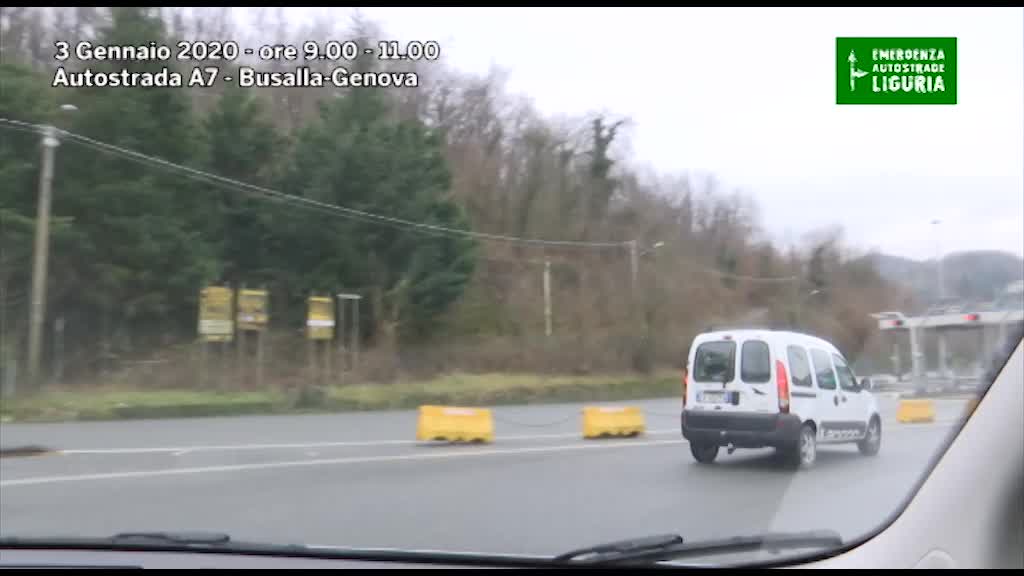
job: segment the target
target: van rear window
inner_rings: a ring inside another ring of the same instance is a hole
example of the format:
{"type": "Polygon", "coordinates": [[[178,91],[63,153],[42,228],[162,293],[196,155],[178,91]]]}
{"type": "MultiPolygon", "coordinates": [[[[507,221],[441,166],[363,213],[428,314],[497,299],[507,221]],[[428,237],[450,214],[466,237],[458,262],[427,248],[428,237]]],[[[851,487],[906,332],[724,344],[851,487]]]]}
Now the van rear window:
{"type": "Polygon", "coordinates": [[[762,383],[769,382],[771,378],[771,365],[769,348],[766,342],[755,340],[744,342],[742,347],[741,360],[741,378],[744,383],[762,383]]]}
{"type": "Polygon", "coordinates": [[[736,344],[732,341],[715,341],[713,342],[706,342],[698,346],[695,356],[693,372],[694,381],[701,382],[728,382],[733,379],[735,367],[735,358],[736,344]]]}

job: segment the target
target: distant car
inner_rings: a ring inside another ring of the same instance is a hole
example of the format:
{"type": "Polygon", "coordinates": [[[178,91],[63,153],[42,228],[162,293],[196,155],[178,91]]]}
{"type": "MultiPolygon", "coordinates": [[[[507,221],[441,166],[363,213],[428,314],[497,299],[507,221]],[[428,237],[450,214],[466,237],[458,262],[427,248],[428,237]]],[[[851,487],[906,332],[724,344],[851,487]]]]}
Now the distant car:
{"type": "Polygon", "coordinates": [[[873,391],[883,387],[891,387],[898,383],[898,380],[896,376],[885,374],[875,374],[861,380],[861,386],[867,390],[873,391]]]}
{"type": "Polygon", "coordinates": [[[682,434],[689,442],[691,453],[699,463],[713,463],[721,449],[775,447],[790,465],[797,468],[810,467],[815,463],[818,444],[856,443],[864,455],[877,455],[881,441],[881,421],[876,399],[860,386],[848,363],[836,347],[822,339],[796,332],[757,330],[708,331],[697,336],[691,345],[684,377],[683,408],[681,415],[682,434]]]}

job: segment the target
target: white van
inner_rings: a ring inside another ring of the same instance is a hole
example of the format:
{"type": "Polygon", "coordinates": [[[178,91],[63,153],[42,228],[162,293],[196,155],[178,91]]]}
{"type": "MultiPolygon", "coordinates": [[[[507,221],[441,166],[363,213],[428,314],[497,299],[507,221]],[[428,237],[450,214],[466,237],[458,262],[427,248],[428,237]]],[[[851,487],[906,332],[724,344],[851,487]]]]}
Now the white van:
{"type": "Polygon", "coordinates": [[[700,463],[713,463],[720,449],[775,447],[793,467],[809,467],[815,462],[818,444],[857,443],[862,454],[873,455],[879,451],[881,440],[881,422],[876,399],[860,386],[843,355],[827,341],[803,333],[763,330],[708,331],[696,337],[689,352],[683,382],[682,434],[689,442],[692,455],[700,463]]]}

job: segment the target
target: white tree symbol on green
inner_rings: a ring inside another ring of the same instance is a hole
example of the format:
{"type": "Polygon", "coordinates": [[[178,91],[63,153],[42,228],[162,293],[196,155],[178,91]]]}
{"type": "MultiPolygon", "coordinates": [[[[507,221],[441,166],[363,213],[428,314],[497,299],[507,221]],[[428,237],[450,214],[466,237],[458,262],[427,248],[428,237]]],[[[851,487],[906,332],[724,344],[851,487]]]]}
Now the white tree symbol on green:
{"type": "Polygon", "coordinates": [[[850,90],[851,92],[855,91],[855,79],[865,76],[869,73],[867,72],[856,68],[855,64],[857,59],[852,49],[848,57],[848,61],[850,65],[850,90]]]}

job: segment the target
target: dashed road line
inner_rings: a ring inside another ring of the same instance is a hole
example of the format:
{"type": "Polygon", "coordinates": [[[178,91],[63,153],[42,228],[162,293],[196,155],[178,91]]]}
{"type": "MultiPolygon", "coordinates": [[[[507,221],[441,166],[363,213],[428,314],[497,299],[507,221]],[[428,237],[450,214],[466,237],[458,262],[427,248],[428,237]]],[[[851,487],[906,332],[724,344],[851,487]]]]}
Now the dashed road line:
{"type": "Polygon", "coordinates": [[[667,440],[633,441],[620,443],[574,444],[523,448],[452,451],[438,453],[356,457],[272,462],[231,465],[179,468],[152,470],[86,474],[34,477],[0,481],[0,488],[105,480],[138,479],[171,476],[180,476],[217,473],[227,473],[274,469],[365,464],[370,463],[388,463],[408,461],[425,461],[494,456],[508,456],[528,454],[596,450],[609,450],[661,446],[684,443],[683,439],[667,440]]]}
{"type": "MultiPolygon", "coordinates": [[[[197,452],[232,451],[251,451],[287,449],[299,449],[361,447],[398,446],[413,446],[425,443],[417,440],[372,440],[368,441],[339,441],[261,444],[207,445],[168,447],[117,448],[103,449],[76,449],[60,450],[59,453],[66,455],[106,455],[129,454],[149,454],[170,453],[176,456],[197,452]]],[[[502,436],[498,437],[498,441],[525,441],[551,439],[581,438],[581,432],[568,433],[502,436]]],[[[679,429],[648,430],[645,435],[654,436],[680,434],[679,429]]]]}

